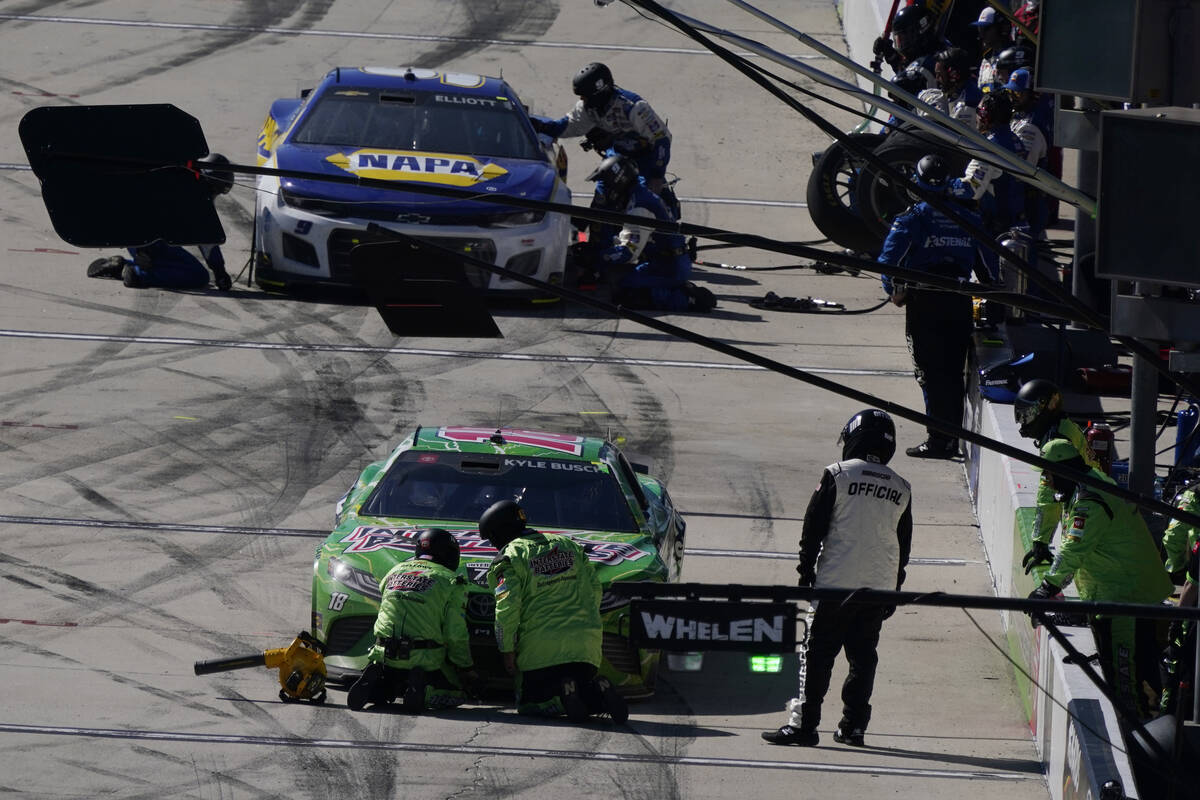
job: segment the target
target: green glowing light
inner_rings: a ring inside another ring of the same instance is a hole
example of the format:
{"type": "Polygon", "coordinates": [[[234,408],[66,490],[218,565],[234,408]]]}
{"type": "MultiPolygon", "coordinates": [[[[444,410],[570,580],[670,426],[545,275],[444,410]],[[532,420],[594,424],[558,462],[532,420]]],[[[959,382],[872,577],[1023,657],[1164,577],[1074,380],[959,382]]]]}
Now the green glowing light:
{"type": "Polygon", "coordinates": [[[752,655],[750,658],[750,671],[756,673],[779,673],[782,669],[783,658],[779,655],[752,655]]]}

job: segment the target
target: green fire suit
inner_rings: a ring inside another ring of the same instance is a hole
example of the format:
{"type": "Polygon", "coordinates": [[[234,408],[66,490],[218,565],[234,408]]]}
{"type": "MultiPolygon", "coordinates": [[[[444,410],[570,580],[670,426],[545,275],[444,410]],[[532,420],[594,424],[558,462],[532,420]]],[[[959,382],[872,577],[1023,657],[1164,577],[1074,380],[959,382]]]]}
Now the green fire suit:
{"type": "Polygon", "coordinates": [[[504,547],[490,566],[488,580],[496,596],[495,633],[501,654],[515,654],[517,713],[556,716],[566,712],[559,689],[559,680],[569,676],[590,686],[601,660],[602,626],[599,609],[602,590],[595,571],[582,547],[569,537],[526,529],[523,534],[504,547]]]}
{"type": "Polygon", "coordinates": [[[601,586],[594,569],[581,546],[565,535],[527,531],[511,542],[498,555],[489,569],[488,580],[496,596],[496,637],[501,653],[515,652],[517,668],[523,672],[570,662],[584,662],[598,667],[601,659],[602,626],[599,612],[601,586]]]}
{"type": "MultiPolygon", "coordinates": [[[[1085,600],[1153,604],[1161,603],[1173,590],[1172,584],[1160,561],[1157,548],[1145,523],[1135,506],[1111,495],[1080,485],[1067,506],[1063,519],[1063,535],[1056,557],[1044,579],[1045,583],[1061,588],[1074,578],[1080,598],[1085,600]]],[[[1106,677],[1126,706],[1146,716],[1148,708],[1141,686],[1143,680],[1159,689],[1157,658],[1159,648],[1155,640],[1153,621],[1124,617],[1091,616],[1089,621],[1096,639],[1106,677]]],[[[1089,475],[1098,479],[1108,479],[1099,469],[1092,468],[1089,475]]]]}
{"type": "MultiPolygon", "coordinates": [[[[1032,532],[1032,541],[1049,545],[1064,509],[1063,504],[1055,499],[1055,491],[1043,471],[1037,490],[1035,500],[1035,513],[1032,532]]],[[[1048,441],[1058,438],[1066,439],[1073,445],[1090,468],[1099,469],[1099,461],[1086,440],[1086,435],[1078,425],[1067,417],[1063,417],[1056,426],[1046,433],[1037,443],[1039,451],[1048,441]]]]}
{"type": "Polygon", "coordinates": [[[395,565],[380,582],[382,597],[374,628],[378,643],[367,653],[370,663],[383,663],[390,669],[407,670],[420,667],[430,674],[426,688],[426,704],[430,707],[445,707],[459,704],[466,699],[456,668],[469,669],[473,664],[465,618],[466,588],[465,578],[430,560],[411,560],[395,565]],[[397,648],[402,639],[412,640],[408,657],[388,657],[388,647],[397,648]]]}
{"type": "MultiPolygon", "coordinates": [[[[1162,544],[1166,557],[1165,570],[1171,574],[1187,567],[1190,555],[1200,533],[1196,526],[1172,518],[1163,537],[1162,544]]],[[[1195,514],[1200,512],[1200,484],[1193,484],[1178,495],[1174,503],[1176,508],[1195,514]]]]}

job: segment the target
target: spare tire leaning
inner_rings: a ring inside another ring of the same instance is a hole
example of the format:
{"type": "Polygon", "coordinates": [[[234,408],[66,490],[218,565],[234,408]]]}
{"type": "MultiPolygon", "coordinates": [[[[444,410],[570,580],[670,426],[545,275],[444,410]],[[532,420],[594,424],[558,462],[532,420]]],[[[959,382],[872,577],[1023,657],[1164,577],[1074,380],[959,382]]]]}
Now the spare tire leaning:
{"type": "Polygon", "coordinates": [[[935,144],[897,131],[872,152],[902,175],[903,179],[898,181],[876,169],[868,167],[863,170],[855,187],[855,205],[867,231],[881,243],[888,233],[893,219],[916,201],[916,196],[909,193],[908,188],[917,162],[926,155],[935,154],[945,159],[953,175],[962,175],[969,160],[965,153],[935,144]]]}
{"type": "MultiPolygon", "coordinates": [[[[883,238],[871,235],[857,212],[855,190],[862,163],[861,159],[853,154],[840,142],[834,142],[817,158],[808,182],[806,199],[810,216],[814,224],[822,234],[841,247],[864,252],[877,252],[883,238]]],[[[865,149],[872,150],[886,138],[882,133],[850,133],[848,138],[865,149]]]]}

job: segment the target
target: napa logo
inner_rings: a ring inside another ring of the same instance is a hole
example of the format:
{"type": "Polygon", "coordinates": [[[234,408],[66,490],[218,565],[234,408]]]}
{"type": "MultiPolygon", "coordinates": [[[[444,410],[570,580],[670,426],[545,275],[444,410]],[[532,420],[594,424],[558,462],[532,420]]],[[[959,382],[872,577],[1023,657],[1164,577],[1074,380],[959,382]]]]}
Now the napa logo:
{"type": "Polygon", "coordinates": [[[506,174],[507,170],[493,163],[483,163],[471,157],[422,152],[367,149],[362,149],[347,154],[337,153],[327,157],[328,161],[341,169],[363,178],[428,182],[465,187],[492,180],[506,174]]]}

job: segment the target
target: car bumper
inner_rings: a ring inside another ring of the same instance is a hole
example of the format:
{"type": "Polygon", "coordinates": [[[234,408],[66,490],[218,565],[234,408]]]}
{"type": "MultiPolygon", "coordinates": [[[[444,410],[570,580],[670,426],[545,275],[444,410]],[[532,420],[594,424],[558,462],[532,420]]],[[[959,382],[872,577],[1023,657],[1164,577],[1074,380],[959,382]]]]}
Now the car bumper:
{"type": "MultiPolygon", "coordinates": [[[[278,179],[269,176],[260,180],[256,220],[257,267],[261,284],[317,284],[356,285],[350,263],[350,250],[359,243],[379,240],[379,236],[367,230],[372,220],[328,217],[281,203],[278,198],[278,179]]],[[[553,284],[561,284],[570,232],[570,221],[566,215],[549,213],[538,223],[509,228],[391,222],[375,222],[391,230],[415,237],[553,284]]],[[[467,265],[466,278],[474,287],[492,292],[531,293],[531,286],[467,265]]]]}

